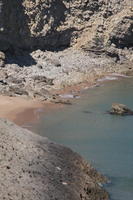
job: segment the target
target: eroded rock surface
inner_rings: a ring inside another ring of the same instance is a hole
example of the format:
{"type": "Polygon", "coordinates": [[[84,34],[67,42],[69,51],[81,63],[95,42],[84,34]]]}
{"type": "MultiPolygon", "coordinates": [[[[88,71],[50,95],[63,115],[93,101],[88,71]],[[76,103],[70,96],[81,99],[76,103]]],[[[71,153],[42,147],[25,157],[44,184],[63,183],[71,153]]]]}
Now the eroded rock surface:
{"type": "Polygon", "coordinates": [[[129,109],[126,105],[117,103],[113,103],[115,104],[112,104],[112,107],[110,111],[109,112],[110,114],[117,115],[133,115],[133,110],[129,109]]]}
{"type": "Polygon", "coordinates": [[[108,200],[108,195],[103,188],[100,187],[100,183],[104,182],[106,179],[101,175],[91,166],[82,158],[76,153],[65,147],[54,143],[50,141],[46,138],[36,135],[29,131],[25,129],[23,129],[8,121],[0,118],[0,192],[0,199],[13,200],[54,200],[56,199],[61,200],[102,200],[108,200]]]}
{"type": "Polygon", "coordinates": [[[96,80],[104,75],[107,75],[114,72],[119,73],[125,73],[133,71],[132,61],[123,61],[123,64],[119,63],[116,63],[114,59],[105,55],[95,55],[95,53],[89,52],[85,52],[81,50],[68,49],[63,51],[57,52],[53,52],[37,50],[32,52],[28,54],[24,52],[20,55],[7,55],[6,60],[4,67],[0,67],[0,94],[12,96],[27,96],[31,98],[37,98],[43,100],[53,100],[53,94],[51,91],[55,90],[54,94],[60,89],[62,89],[68,86],[79,84],[86,81],[93,84],[96,80]]]}
{"type": "Polygon", "coordinates": [[[131,3],[131,0],[88,0],[84,1],[78,0],[62,0],[40,0],[36,1],[32,0],[25,0],[21,1],[15,0],[0,0],[0,50],[6,53],[0,52],[0,94],[15,96],[19,95],[39,98],[43,100],[52,99],[52,95],[50,93],[51,89],[59,89],[68,86],[81,83],[85,81],[94,82],[99,77],[113,72],[122,73],[129,70],[129,74],[133,73],[132,65],[133,59],[133,11],[131,3]]]}
{"type": "Polygon", "coordinates": [[[73,0],[68,1],[66,0],[41,0],[37,1],[31,0],[25,0],[21,1],[15,0],[1,0],[0,3],[0,49],[5,50],[14,47],[15,49],[19,48],[26,49],[35,49],[52,50],[63,49],[70,46],[76,45],[82,48],[89,49],[93,48],[99,50],[104,48],[112,43],[116,44],[117,47],[133,47],[132,39],[133,35],[132,29],[133,23],[133,16],[132,9],[131,0],[108,0],[110,1],[102,0],[85,0],[87,1],[73,0]]]}

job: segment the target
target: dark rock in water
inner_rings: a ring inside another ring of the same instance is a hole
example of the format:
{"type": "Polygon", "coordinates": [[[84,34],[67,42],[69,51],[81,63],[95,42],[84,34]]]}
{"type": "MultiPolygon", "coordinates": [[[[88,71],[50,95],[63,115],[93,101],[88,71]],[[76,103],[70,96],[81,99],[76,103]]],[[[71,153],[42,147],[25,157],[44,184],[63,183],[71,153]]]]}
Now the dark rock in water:
{"type": "Polygon", "coordinates": [[[108,200],[109,198],[107,192],[102,188],[100,183],[102,183],[107,179],[101,175],[79,155],[68,148],[54,143],[45,138],[17,126],[11,122],[0,118],[0,199],[12,200],[82,200],[108,200]]]}
{"type": "Polygon", "coordinates": [[[126,105],[117,103],[113,103],[115,104],[112,104],[112,107],[110,111],[109,112],[110,114],[117,115],[133,115],[133,110],[129,109],[126,105]]]}
{"type": "Polygon", "coordinates": [[[60,99],[53,99],[51,102],[58,104],[61,104],[72,105],[72,102],[71,101],[67,99],[68,100],[60,99]]]}

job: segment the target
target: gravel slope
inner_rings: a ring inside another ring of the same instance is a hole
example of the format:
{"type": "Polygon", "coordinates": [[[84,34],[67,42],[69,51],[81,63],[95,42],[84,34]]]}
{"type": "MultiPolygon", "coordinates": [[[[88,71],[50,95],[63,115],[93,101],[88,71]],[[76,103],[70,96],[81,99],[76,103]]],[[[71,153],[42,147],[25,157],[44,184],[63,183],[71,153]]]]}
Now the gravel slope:
{"type": "Polygon", "coordinates": [[[100,183],[105,181],[107,179],[101,175],[90,165],[80,156],[69,149],[63,146],[54,143],[50,141],[46,138],[39,136],[25,129],[23,129],[8,121],[4,119],[0,119],[0,192],[0,199],[11,200],[68,200],[108,200],[108,194],[100,187],[100,183]]]}

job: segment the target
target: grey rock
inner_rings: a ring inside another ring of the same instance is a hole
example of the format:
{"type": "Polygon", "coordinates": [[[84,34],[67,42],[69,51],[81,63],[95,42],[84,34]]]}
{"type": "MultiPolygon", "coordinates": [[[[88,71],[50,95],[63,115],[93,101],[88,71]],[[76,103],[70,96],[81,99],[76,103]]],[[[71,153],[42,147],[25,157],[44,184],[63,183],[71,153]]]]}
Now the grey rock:
{"type": "MultiPolygon", "coordinates": [[[[12,0],[12,2],[9,0],[0,0],[0,49],[6,51],[7,49],[11,51],[12,47],[16,52],[19,49],[34,49],[53,50],[55,51],[59,49],[61,50],[66,48],[72,46],[78,42],[77,38],[81,38],[83,42],[89,47],[89,37],[90,32],[89,25],[91,21],[92,27],[103,25],[108,35],[112,32],[111,25],[111,20],[107,20],[114,15],[114,22],[117,15],[127,9],[130,10],[130,0],[115,0],[117,1],[112,0],[107,4],[105,0],[99,1],[90,0],[82,1],[76,0],[73,2],[64,0],[62,1],[55,0],[43,1],[26,0],[22,1],[12,0]],[[88,30],[88,39],[82,37],[82,34],[88,30]]],[[[120,22],[118,27],[119,31],[112,31],[117,34],[116,39],[120,30],[125,34],[124,38],[130,37],[128,33],[125,32],[124,27],[128,26],[123,24],[128,23],[133,24],[126,19],[120,22]]],[[[123,12],[122,16],[127,15],[128,17],[128,13],[124,14],[123,12]]],[[[94,29],[93,33],[97,33],[96,29],[94,29]]],[[[122,19],[121,16],[118,18],[122,19]]],[[[107,38],[106,35],[105,33],[105,38],[107,38]]],[[[102,29],[99,31],[102,32],[102,29]]],[[[124,39],[125,41],[128,39],[124,39]]],[[[121,42],[125,45],[125,43],[121,42]]]]}
{"type": "Polygon", "coordinates": [[[57,67],[61,67],[61,64],[59,60],[57,59],[53,59],[52,58],[51,63],[57,67]]]}
{"type": "Polygon", "coordinates": [[[20,56],[17,55],[13,56],[14,55],[7,56],[8,63],[6,63],[4,68],[0,68],[0,80],[1,80],[8,85],[1,83],[1,87],[0,92],[8,95],[9,87],[10,89],[10,94],[16,97],[15,90],[18,93],[26,92],[28,96],[33,97],[35,96],[41,98],[41,97],[47,99],[51,98],[51,95],[44,92],[47,91],[50,93],[54,90],[61,89],[72,85],[79,84],[85,81],[94,82],[103,74],[103,75],[109,72],[115,72],[120,73],[124,71],[131,71],[132,67],[132,59],[131,61],[132,50],[124,50],[124,49],[120,51],[114,47],[110,47],[108,50],[109,57],[107,54],[96,54],[96,52],[86,52],[82,50],[76,50],[72,48],[63,51],[55,52],[43,51],[39,50],[31,52],[28,57],[24,54],[20,56]],[[60,67],[55,66],[55,64],[51,62],[56,59],[61,63],[60,67]],[[27,66],[24,61],[29,59],[35,62],[30,62],[27,66]],[[37,68],[41,63],[42,68],[37,68]],[[115,62],[117,59],[119,62],[117,61],[117,65],[115,62]],[[17,62],[19,64],[13,64],[17,62]]]}
{"type": "Polygon", "coordinates": [[[123,14],[116,24],[113,29],[111,33],[110,34],[110,38],[111,42],[115,44],[117,46],[115,47],[122,48],[126,47],[128,48],[133,47],[133,14],[129,15],[123,16],[123,14]]]}
{"type": "Polygon", "coordinates": [[[4,67],[5,65],[5,54],[4,53],[0,51],[0,67],[4,67]]]}
{"type": "Polygon", "coordinates": [[[133,115],[133,110],[129,109],[126,105],[117,103],[113,103],[112,106],[111,110],[109,112],[110,114],[115,115],[133,115]]]}
{"type": "Polygon", "coordinates": [[[9,86],[9,89],[7,94],[11,96],[17,96],[15,95],[19,96],[23,96],[21,95],[28,96],[28,92],[24,89],[23,90],[23,85],[20,85],[19,87],[15,85],[13,86],[9,86]]]}
{"type": "Polygon", "coordinates": [[[53,85],[53,79],[48,78],[44,76],[39,76],[37,75],[32,77],[34,81],[38,82],[38,83],[42,82],[48,84],[49,85],[53,85]]]}

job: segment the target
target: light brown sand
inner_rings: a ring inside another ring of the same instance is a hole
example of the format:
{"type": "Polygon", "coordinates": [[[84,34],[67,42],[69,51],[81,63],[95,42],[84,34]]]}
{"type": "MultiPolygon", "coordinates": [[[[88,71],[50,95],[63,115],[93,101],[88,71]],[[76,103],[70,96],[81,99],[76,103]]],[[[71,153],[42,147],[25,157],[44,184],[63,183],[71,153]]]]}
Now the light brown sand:
{"type": "MultiPolygon", "coordinates": [[[[14,122],[18,125],[23,126],[21,125],[27,124],[31,122],[37,122],[42,114],[46,114],[47,112],[51,111],[64,107],[64,105],[60,104],[56,104],[48,102],[42,102],[38,100],[21,97],[14,97],[4,96],[0,95],[0,118],[5,118],[10,120],[14,122]]],[[[76,85],[70,86],[59,90],[55,90],[51,91],[54,95],[55,94],[73,93],[81,95],[80,92],[82,89],[87,87],[87,88],[93,85],[95,83],[84,82],[76,85]]]]}
{"type": "MultiPolygon", "coordinates": [[[[18,125],[23,126],[21,125],[27,124],[31,122],[35,122],[38,121],[42,113],[43,115],[48,113],[47,112],[51,111],[64,107],[64,105],[62,104],[56,104],[48,102],[42,102],[38,100],[34,99],[25,98],[19,97],[14,97],[4,96],[0,95],[0,118],[5,118],[10,120],[14,122],[18,125]]],[[[64,88],[59,90],[54,90],[50,92],[53,94],[58,94],[73,93],[81,96],[84,95],[80,93],[82,89],[88,88],[96,84],[95,79],[91,82],[85,81],[85,82],[71,86],[68,86],[64,88]]]]}
{"type": "MultiPolygon", "coordinates": [[[[64,107],[64,105],[62,104],[56,104],[48,102],[42,102],[38,100],[34,99],[25,98],[21,97],[14,97],[4,96],[0,95],[0,118],[5,118],[10,120],[14,122],[18,125],[23,126],[21,125],[27,124],[31,122],[37,122],[42,114],[46,114],[47,112],[51,111],[64,107]]],[[[56,90],[50,91],[54,94],[55,94],[74,93],[82,95],[80,93],[81,89],[90,87],[93,83],[85,82],[84,82],[82,83],[64,88],[56,91],[56,90]]]]}
{"type": "Polygon", "coordinates": [[[43,103],[40,101],[35,100],[26,98],[18,97],[14,97],[4,96],[0,95],[0,117],[8,119],[14,122],[19,125],[22,125],[26,123],[32,122],[38,120],[41,114],[49,111],[52,109],[56,109],[57,107],[61,107],[61,105],[57,105],[50,103],[43,103]]]}

